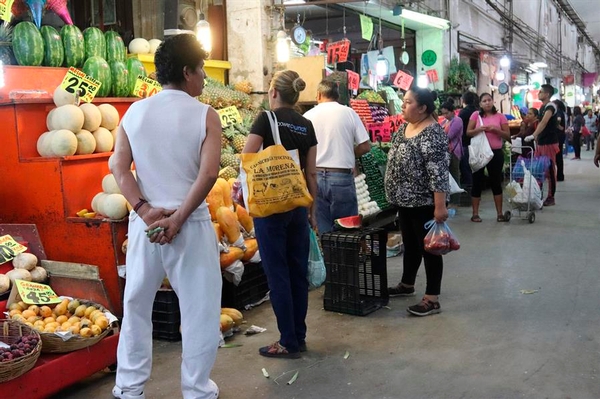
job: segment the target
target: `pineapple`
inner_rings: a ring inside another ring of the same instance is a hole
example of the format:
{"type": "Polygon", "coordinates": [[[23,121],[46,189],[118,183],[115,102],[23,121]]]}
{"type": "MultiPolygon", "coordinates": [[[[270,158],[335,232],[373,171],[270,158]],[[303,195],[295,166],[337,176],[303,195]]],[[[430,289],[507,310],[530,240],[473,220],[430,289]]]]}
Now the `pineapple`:
{"type": "Polygon", "coordinates": [[[219,171],[218,177],[225,178],[223,179],[228,180],[231,178],[237,178],[238,174],[238,173],[235,169],[230,166],[227,166],[219,171]]]}
{"type": "Polygon", "coordinates": [[[232,141],[232,145],[236,153],[241,153],[243,150],[245,146],[247,140],[246,136],[245,136],[241,134],[236,134],[233,139],[232,141]]]}
{"type": "Polygon", "coordinates": [[[246,94],[250,94],[251,93],[253,88],[252,87],[251,83],[247,80],[241,80],[243,81],[236,82],[234,85],[234,89],[238,91],[242,92],[246,94]]]}
{"type": "Polygon", "coordinates": [[[12,48],[12,27],[8,26],[8,22],[5,22],[0,25],[0,63],[6,65],[15,65],[17,64],[12,48]]]}
{"type": "Polygon", "coordinates": [[[235,150],[233,148],[230,144],[227,144],[226,146],[221,149],[221,155],[226,154],[235,154],[235,150]]]}
{"type": "Polygon", "coordinates": [[[221,154],[221,166],[222,168],[231,167],[237,172],[239,172],[240,163],[240,159],[235,155],[234,154],[230,154],[224,153],[226,154],[221,154]]]}

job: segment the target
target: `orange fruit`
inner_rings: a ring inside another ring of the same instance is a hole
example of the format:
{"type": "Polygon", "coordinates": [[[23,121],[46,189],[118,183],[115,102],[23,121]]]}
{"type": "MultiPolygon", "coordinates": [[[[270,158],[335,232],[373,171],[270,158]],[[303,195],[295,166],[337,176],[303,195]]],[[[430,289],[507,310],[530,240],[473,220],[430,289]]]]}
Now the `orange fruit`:
{"type": "Polygon", "coordinates": [[[58,316],[63,315],[65,315],[67,312],[67,304],[62,303],[60,304],[59,304],[54,308],[53,313],[58,316]]]}
{"type": "Polygon", "coordinates": [[[56,318],[56,322],[60,324],[62,324],[68,320],[68,319],[65,315],[61,315],[56,318]]]}
{"type": "Polygon", "coordinates": [[[71,325],[71,327],[67,330],[73,334],[79,334],[80,332],[80,328],[78,324],[78,323],[75,325],[71,325]]]}
{"type": "Polygon", "coordinates": [[[39,311],[39,315],[44,318],[49,317],[52,315],[52,310],[50,307],[46,306],[42,306],[39,311]]]}
{"type": "Polygon", "coordinates": [[[85,309],[84,316],[90,318],[88,317],[92,314],[91,313],[99,309],[93,306],[90,306],[85,309]]]}
{"type": "Polygon", "coordinates": [[[82,328],[80,331],[80,336],[84,337],[85,338],[91,337],[92,335],[93,334],[91,329],[86,327],[87,328],[82,328]]]}
{"type": "Polygon", "coordinates": [[[72,324],[80,322],[80,318],[76,316],[73,316],[69,318],[68,321],[69,322],[72,324]]]}
{"type": "Polygon", "coordinates": [[[9,315],[11,318],[15,315],[17,314],[21,314],[23,312],[19,309],[15,308],[15,309],[10,310],[9,315]]]}
{"type": "Polygon", "coordinates": [[[23,311],[27,309],[28,309],[28,305],[26,305],[23,301],[19,301],[18,304],[21,310],[23,311]]]}
{"type": "Polygon", "coordinates": [[[16,310],[22,311],[18,302],[14,302],[9,305],[9,311],[16,310]]]}
{"type": "Polygon", "coordinates": [[[32,316],[36,316],[36,313],[34,311],[27,309],[28,310],[24,310],[21,314],[25,319],[27,319],[32,316]]]}
{"type": "Polygon", "coordinates": [[[89,316],[89,319],[93,322],[91,323],[95,323],[95,322],[97,318],[105,316],[104,313],[99,310],[95,311],[89,316]]]}
{"type": "Polygon", "coordinates": [[[82,317],[84,316],[87,309],[87,306],[85,305],[81,305],[77,307],[74,313],[74,315],[78,317],[82,317]]]}
{"type": "Polygon", "coordinates": [[[28,310],[34,311],[33,312],[37,315],[39,315],[40,309],[37,305],[32,305],[30,306],[29,306],[28,310]]]}
{"type": "Polygon", "coordinates": [[[60,327],[62,331],[69,331],[70,327],[72,326],[71,323],[67,322],[63,322],[65,323],[62,323],[60,327]]]}
{"type": "Polygon", "coordinates": [[[27,322],[32,323],[36,322],[39,318],[36,316],[32,316],[28,318],[27,317],[27,322]]]}
{"type": "Polygon", "coordinates": [[[56,321],[56,319],[54,317],[50,316],[51,317],[47,317],[43,320],[45,324],[48,324],[56,321]]]}
{"type": "Polygon", "coordinates": [[[97,325],[93,325],[91,328],[91,329],[93,336],[96,336],[101,334],[102,333],[102,329],[98,326],[97,325]]]}
{"type": "Polygon", "coordinates": [[[108,327],[109,323],[107,318],[104,315],[103,317],[99,317],[95,320],[94,324],[104,330],[108,327]]]}

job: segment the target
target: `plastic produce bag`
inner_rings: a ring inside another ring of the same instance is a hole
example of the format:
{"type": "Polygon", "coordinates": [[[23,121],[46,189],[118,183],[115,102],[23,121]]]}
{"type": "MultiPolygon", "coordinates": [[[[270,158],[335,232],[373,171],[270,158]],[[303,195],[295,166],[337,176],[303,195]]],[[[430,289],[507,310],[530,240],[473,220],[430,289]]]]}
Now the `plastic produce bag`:
{"type": "Polygon", "coordinates": [[[449,172],[449,179],[450,195],[460,193],[465,192],[465,190],[461,188],[449,172]]]}
{"type": "Polygon", "coordinates": [[[430,229],[424,240],[424,249],[428,252],[435,255],[444,255],[450,252],[460,249],[460,244],[456,237],[445,222],[436,222],[435,220],[431,220],[425,224],[425,228],[430,229]]]}
{"type": "Polygon", "coordinates": [[[504,191],[509,199],[512,200],[518,195],[522,193],[522,189],[519,183],[514,180],[513,180],[506,186],[504,191]]]}
{"type": "Polygon", "coordinates": [[[318,239],[313,229],[310,229],[310,246],[308,268],[308,273],[307,277],[309,284],[310,288],[317,288],[321,286],[324,282],[326,278],[326,270],[320,247],[319,246],[318,239]]]}
{"type": "Polygon", "coordinates": [[[516,204],[526,206],[529,204],[530,209],[535,210],[541,209],[543,205],[541,189],[537,181],[530,172],[525,165],[525,162],[521,161],[524,174],[523,181],[523,187],[521,193],[519,193],[511,200],[516,204]]]}

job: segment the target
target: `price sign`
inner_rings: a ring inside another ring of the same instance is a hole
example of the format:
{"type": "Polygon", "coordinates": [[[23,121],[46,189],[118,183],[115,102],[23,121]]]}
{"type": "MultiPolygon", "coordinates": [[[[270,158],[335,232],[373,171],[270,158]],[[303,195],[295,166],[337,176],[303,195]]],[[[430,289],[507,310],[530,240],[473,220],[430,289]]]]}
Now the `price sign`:
{"type": "Polygon", "coordinates": [[[404,122],[403,117],[400,114],[396,115],[389,116],[384,119],[384,123],[388,123],[390,127],[391,132],[393,133],[397,132],[399,128],[404,122]]]}
{"type": "Polygon", "coordinates": [[[51,287],[47,285],[23,280],[16,279],[15,282],[19,294],[24,303],[31,305],[43,305],[47,304],[60,303],[61,301],[51,287]]]}
{"type": "Polygon", "coordinates": [[[9,235],[5,235],[0,238],[0,264],[10,261],[18,254],[26,251],[26,247],[18,243],[9,235]]]}
{"type": "Polygon", "coordinates": [[[14,2],[14,0],[0,0],[0,19],[10,22],[11,18],[11,14],[12,6],[14,2]]]}
{"type": "Polygon", "coordinates": [[[347,62],[348,56],[350,49],[350,41],[346,39],[340,41],[328,44],[327,49],[327,63],[330,64],[342,62],[347,62]]]}
{"type": "Polygon", "coordinates": [[[134,95],[141,98],[145,98],[150,97],[156,94],[162,90],[162,86],[156,81],[152,79],[145,77],[141,75],[138,75],[133,91],[134,95]]]}
{"type": "Polygon", "coordinates": [[[391,138],[391,132],[390,123],[371,123],[367,125],[367,128],[371,137],[371,142],[389,142],[391,138]]]}
{"type": "Polygon", "coordinates": [[[360,78],[359,74],[349,70],[347,70],[348,82],[348,89],[351,90],[358,90],[359,86],[360,78]]]}
{"type": "Polygon", "coordinates": [[[434,83],[439,81],[437,70],[433,69],[425,71],[425,72],[430,82],[434,83]]]}
{"type": "Polygon", "coordinates": [[[400,70],[396,73],[396,75],[393,84],[397,87],[403,90],[408,91],[410,88],[414,79],[413,76],[410,75],[400,70]]]}
{"type": "Polygon", "coordinates": [[[217,111],[221,120],[221,124],[223,128],[230,126],[237,123],[241,123],[242,119],[240,114],[238,110],[235,106],[230,106],[225,108],[218,110],[217,111]]]}
{"type": "Polygon", "coordinates": [[[68,92],[79,96],[80,99],[88,103],[92,101],[102,84],[101,82],[87,75],[83,72],[73,67],[70,67],[67,72],[61,84],[61,87],[68,92]]]}

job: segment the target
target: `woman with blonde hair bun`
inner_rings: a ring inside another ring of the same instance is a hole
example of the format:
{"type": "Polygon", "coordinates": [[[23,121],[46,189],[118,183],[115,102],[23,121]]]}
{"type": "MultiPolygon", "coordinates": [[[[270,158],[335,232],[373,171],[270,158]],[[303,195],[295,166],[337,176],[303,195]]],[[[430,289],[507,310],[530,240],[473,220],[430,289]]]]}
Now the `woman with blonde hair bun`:
{"type": "MultiPolygon", "coordinates": [[[[259,349],[259,354],[266,357],[289,358],[299,358],[306,349],[306,318],[308,303],[308,283],[307,276],[309,249],[309,223],[316,229],[315,205],[310,208],[299,207],[287,212],[254,219],[255,229],[264,270],[269,284],[271,304],[276,315],[280,338],[277,342],[259,349]]],[[[301,168],[304,172],[309,192],[315,199],[317,195],[316,158],[317,141],[312,123],[294,110],[301,91],[305,89],[306,84],[296,71],[289,70],[276,72],[271,80],[268,96],[270,109],[276,117],[281,143],[288,150],[298,150],[301,168]]],[[[275,144],[271,128],[268,111],[258,115],[251,128],[243,153],[254,153],[275,144]]]]}

